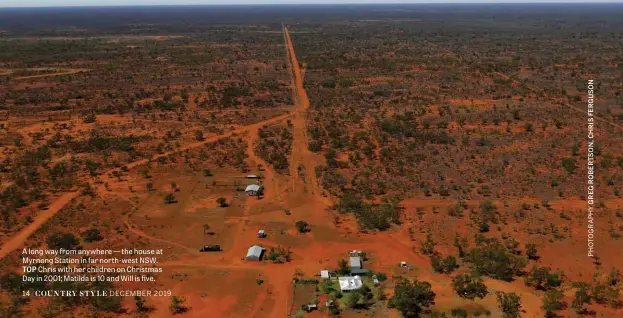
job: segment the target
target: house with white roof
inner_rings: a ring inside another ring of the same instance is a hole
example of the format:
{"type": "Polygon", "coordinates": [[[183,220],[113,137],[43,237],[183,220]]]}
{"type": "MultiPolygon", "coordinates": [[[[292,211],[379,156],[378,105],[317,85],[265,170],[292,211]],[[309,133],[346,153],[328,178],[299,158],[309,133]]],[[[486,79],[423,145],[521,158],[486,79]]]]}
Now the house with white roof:
{"type": "Polygon", "coordinates": [[[363,287],[363,282],[360,276],[345,276],[343,277],[339,277],[338,279],[340,287],[340,288],[342,292],[355,290],[360,288],[363,287]]]}

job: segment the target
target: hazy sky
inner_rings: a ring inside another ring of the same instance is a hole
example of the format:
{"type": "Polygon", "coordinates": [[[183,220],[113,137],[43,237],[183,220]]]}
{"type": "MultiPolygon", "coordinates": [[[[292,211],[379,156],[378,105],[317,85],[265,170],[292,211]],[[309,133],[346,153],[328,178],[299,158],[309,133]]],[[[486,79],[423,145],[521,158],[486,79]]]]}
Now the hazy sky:
{"type": "Polygon", "coordinates": [[[569,3],[596,2],[623,3],[623,0],[517,0],[103,0],[4,0],[0,0],[0,7],[29,7],[52,6],[108,6],[131,5],[197,5],[248,4],[318,4],[351,3],[519,3],[540,3],[544,2],[553,3],[569,3]]]}

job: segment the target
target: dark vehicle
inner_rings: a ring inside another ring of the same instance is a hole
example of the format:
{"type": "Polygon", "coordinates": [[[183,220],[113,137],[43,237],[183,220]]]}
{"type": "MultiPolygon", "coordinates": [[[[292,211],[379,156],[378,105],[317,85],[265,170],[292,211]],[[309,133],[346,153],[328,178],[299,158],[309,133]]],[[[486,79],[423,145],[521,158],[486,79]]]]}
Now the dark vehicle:
{"type": "Polygon", "coordinates": [[[222,251],[221,246],[219,245],[204,245],[200,250],[200,252],[217,252],[222,251]]]}
{"type": "Polygon", "coordinates": [[[47,201],[43,201],[45,202],[41,202],[38,206],[39,209],[42,210],[48,210],[49,208],[49,204],[51,204],[47,201]]]}

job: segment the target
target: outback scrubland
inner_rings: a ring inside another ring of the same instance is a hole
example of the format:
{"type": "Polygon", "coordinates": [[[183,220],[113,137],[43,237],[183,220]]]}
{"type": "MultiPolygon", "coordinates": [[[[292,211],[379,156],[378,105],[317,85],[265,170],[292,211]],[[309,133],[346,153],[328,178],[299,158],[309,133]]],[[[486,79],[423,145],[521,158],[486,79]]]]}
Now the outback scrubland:
{"type": "Polygon", "coordinates": [[[484,317],[615,317],[623,315],[621,289],[623,214],[621,208],[623,104],[621,74],[621,6],[489,6],[380,5],[370,6],[178,7],[83,9],[0,10],[0,264],[0,317],[64,317],[70,310],[76,316],[303,317],[484,317]],[[164,269],[151,283],[22,283],[21,248],[140,248],[165,250],[157,265],[164,269]],[[586,80],[595,79],[596,154],[595,256],[587,257],[587,151],[586,80]],[[173,297],[32,298],[23,296],[24,289],[138,289],[146,287],[172,291],[173,297]],[[368,272],[360,289],[343,293],[335,281],[318,278],[320,270],[335,270],[339,276],[349,275],[348,251],[359,250],[368,272]],[[245,261],[246,249],[257,244],[267,249],[263,262],[245,261]],[[246,196],[245,186],[258,182],[263,188],[262,196],[246,196]],[[200,246],[219,243],[222,252],[199,253],[200,246]],[[306,313],[308,304],[319,304],[319,309],[306,313]],[[259,240],[260,228],[268,235],[259,240]]]}

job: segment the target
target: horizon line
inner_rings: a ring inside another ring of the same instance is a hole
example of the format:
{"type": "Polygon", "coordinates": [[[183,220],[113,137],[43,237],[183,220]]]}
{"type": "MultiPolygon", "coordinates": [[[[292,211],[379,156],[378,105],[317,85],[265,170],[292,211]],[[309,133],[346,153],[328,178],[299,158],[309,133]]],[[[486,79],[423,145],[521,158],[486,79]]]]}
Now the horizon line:
{"type": "Polygon", "coordinates": [[[479,0],[463,2],[440,2],[436,1],[406,2],[381,2],[382,0],[367,2],[336,2],[340,0],[329,1],[325,2],[303,2],[301,3],[291,2],[242,3],[208,3],[194,4],[190,3],[176,4],[124,4],[104,5],[98,4],[88,5],[51,5],[47,6],[29,5],[3,6],[0,5],[0,9],[8,9],[12,8],[16,9],[23,8],[37,9],[38,8],[44,9],[49,8],[113,8],[136,7],[215,7],[238,6],[291,6],[296,5],[300,6],[353,5],[471,5],[475,4],[498,5],[534,5],[551,4],[555,5],[572,4],[590,4],[594,5],[607,4],[623,4],[623,0],[605,1],[577,0],[563,0],[535,1],[529,0],[525,1],[499,2],[493,2],[485,0],[479,0]]]}

